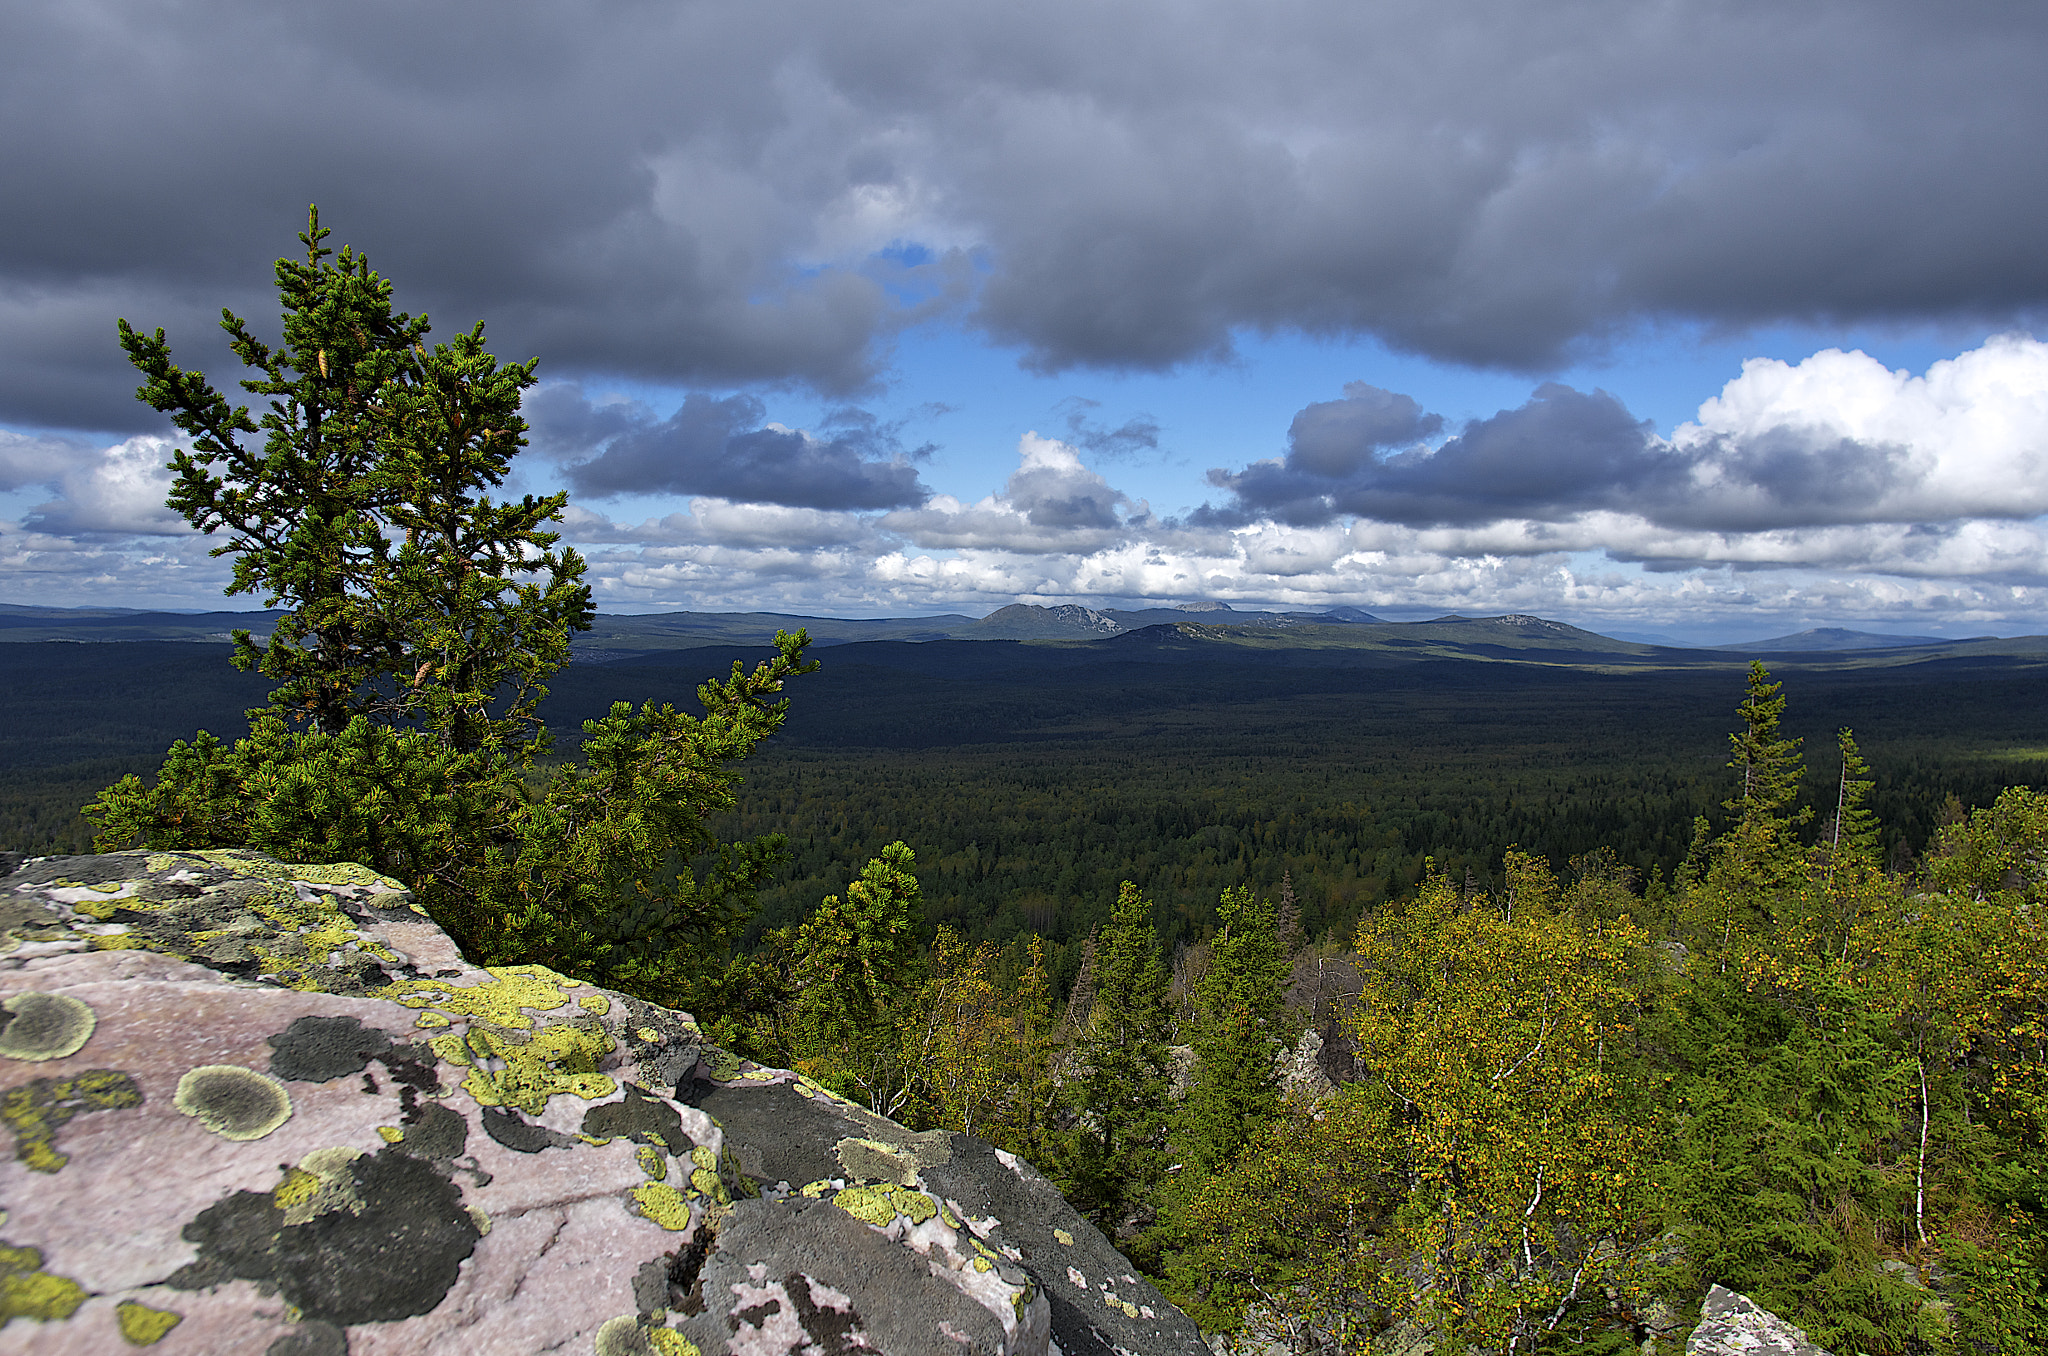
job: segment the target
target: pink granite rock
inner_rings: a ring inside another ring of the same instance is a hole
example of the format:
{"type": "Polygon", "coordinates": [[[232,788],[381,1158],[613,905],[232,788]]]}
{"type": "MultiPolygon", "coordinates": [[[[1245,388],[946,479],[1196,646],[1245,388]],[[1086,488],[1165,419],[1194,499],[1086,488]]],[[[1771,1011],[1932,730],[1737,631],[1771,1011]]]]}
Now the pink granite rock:
{"type": "Polygon", "coordinates": [[[967,1136],[914,1135],[786,1072],[752,1065],[706,1044],[691,1017],[533,967],[473,968],[396,884],[358,866],[286,866],[251,854],[208,852],[41,859],[0,881],[0,1111],[15,1150],[0,1163],[0,1352],[101,1353],[151,1345],[162,1352],[302,1356],[596,1352],[603,1356],[861,1350],[1034,1355],[1048,1351],[1200,1352],[1193,1324],[1124,1272],[1121,1259],[1026,1166],[967,1136]],[[1103,1296],[1048,1293],[1074,1265],[1115,1277],[1103,1296]]]}

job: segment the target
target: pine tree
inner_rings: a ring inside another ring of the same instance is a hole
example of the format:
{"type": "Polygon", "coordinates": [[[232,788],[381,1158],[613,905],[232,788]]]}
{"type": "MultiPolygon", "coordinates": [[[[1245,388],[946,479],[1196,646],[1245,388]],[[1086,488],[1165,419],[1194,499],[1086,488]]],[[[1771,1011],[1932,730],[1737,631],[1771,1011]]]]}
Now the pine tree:
{"type": "Polygon", "coordinates": [[[213,554],[234,556],[229,595],[259,593],[266,608],[288,607],[265,644],[235,632],[233,662],[278,681],[271,710],[335,735],[357,714],[388,724],[429,729],[451,748],[468,751],[533,737],[545,677],[568,660],[570,632],[589,629],[593,613],[582,560],[544,526],[560,517],[567,494],[498,503],[489,498],[525,441],[520,394],[535,383],[536,361],[501,366],[484,347],[483,324],[427,349],[428,320],[393,310],[393,286],[349,247],[334,255],[315,208],[300,238],[306,258],[276,263],[284,343],[276,349],[252,336],[244,320],[224,310],[221,324],[242,363],[260,374],[242,387],[270,402],[260,421],[213,389],[203,374],[173,365],[162,329],[146,337],[119,321],[120,343],[146,379],[137,398],[171,418],[193,446],[173,453],[170,504],[203,533],[228,532],[213,554]]]}
{"type": "Polygon", "coordinates": [[[831,895],[796,929],[791,949],[795,958],[792,1051],[797,1067],[834,1090],[866,1102],[877,1114],[895,1115],[910,1097],[911,1073],[903,1059],[902,1029],[919,997],[926,962],[918,936],[920,894],[913,851],[900,840],[885,847],[847,888],[844,899],[831,895]]]}
{"type": "Polygon", "coordinates": [[[429,350],[427,320],[394,309],[394,287],[349,248],[335,255],[314,211],[301,238],[306,256],[276,264],[284,343],[273,349],[224,311],[234,353],[258,374],[242,385],[270,402],[260,421],[172,359],[162,330],[146,336],[120,322],[121,343],[146,380],[137,394],[192,440],[174,455],[171,505],[235,559],[229,594],[253,593],[288,610],[264,645],[238,632],[232,660],[278,682],[247,736],[228,746],[205,732],[173,746],[153,785],[130,775],[88,807],[100,849],[246,847],[298,861],[357,861],[404,881],[474,962],[542,964],[661,1002],[695,1006],[717,975],[762,880],[785,856],[779,837],[722,845],[705,822],[734,805],[732,765],[782,723],[784,681],[817,667],[804,659],[807,636],[777,636],[775,658],[699,687],[700,719],[651,703],[586,722],[581,764],[543,765],[549,743],[537,707],[592,611],[581,560],[549,530],[567,497],[492,500],[524,438],[520,394],[534,383],[534,362],[501,366],[485,349],[481,325],[429,350]]]}

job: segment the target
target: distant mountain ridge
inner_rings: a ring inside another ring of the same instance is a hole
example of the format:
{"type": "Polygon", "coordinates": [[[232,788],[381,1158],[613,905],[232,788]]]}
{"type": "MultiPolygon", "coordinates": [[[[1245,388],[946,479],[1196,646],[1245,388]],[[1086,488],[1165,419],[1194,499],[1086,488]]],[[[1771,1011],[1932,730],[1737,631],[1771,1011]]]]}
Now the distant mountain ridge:
{"type": "MultiPolygon", "coordinates": [[[[1812,651],[1837,651],[1902,647],[1939,646],[1964,643],[1950,638],[1926,636],[1899,636],[1863,632],[1840,628],[1814,628],[1791,635],[1719,646],[1715,648],[1746,653],[1812,651]]],[[[1994,640],[1991,635],[1967,638],[1972,641],[1994,640]]]]}
{"type": "MultiPolygon", "coordinates": [[[[995,642],[1056,647],[1083,663],[1096,645],[1110,645],[1119,657],[1140,662],[1202,662],[1262,654],[1284,663],[1317,662],[1380,665],[1437,659],[1628,669],[1730,664],[1738,657],[1769,653],[1829,666],[1916,663],[1931,659],[2048,658],[2048,637],[1945,639],[1818,628],[1795,635],[1713,648],[1613,637],[1528,613],[1473,617],[1455,613],[1416,622],[1390,622],[1351,605],[1319,611],[1240,611],[1222,602],[1206,601],[1139,609],[1095,609],[1080,605],[1010,604],[980,618],[957,614],[904,618],[820,618],[767,612],[598,614],[590,631],[575,637],[574,658],[580,664],[647,663],[680,651],[761,647],[779,630],[807,629],[817,649],[895,643],[995,642]]],[[[0,642],[223,642],[234,629],[250,629],[262,638],[283,614],[276,612],[179,613],[107,607],[67,609],[0,603],[0,642]]]]}

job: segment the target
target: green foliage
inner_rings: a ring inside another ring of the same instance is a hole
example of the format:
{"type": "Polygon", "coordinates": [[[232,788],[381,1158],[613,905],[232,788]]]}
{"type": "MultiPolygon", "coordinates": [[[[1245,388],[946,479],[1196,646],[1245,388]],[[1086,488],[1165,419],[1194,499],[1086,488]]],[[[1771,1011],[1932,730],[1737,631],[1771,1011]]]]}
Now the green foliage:
{"type": "Polygon", "coordinates": [[[496,504],[489,496],[524,441],[519,394],[533,383],[533,363],[500,367],[483,346],[482,326],[428,351],[426,321],[393,310],[391,285],[347,248],[335,259],[314,213],[301,237],[307,256],[277,264],[284,344],[273,349],[224,311],[235,354],[261,374],[242,386],[271,400],[260,422],[172,360],[161,330],[147,337],[120,323],[121,343],[146,379],[138,394],[193,439],[175,458],[171,504],[204,532],[228,531],[235,592],[290,605],[265,645],[237,631],[233,660],[278,682],[247,736],[228,745],[206,733],[174,745],[153,783],[125,776],[88,808],[101,848],[247,846],[299,861],[356,860],[405,881],[474,962],[538,963],[665,1002],[694,1005],[739,983],[729,943],[785,849],[775,836],[722,845],[704,821],[735,806],[732,767],[784,721],[783,682],[809,670],[805,635],[778,636],[774,657],[698,688],[702,718],[659,704],[618,704],[583,726],[582,763],[550,766],[538,705],[592,611],[581,560],[543,526],[559,517],[565,495],[496,504]]]}
{"type": "Polygon", "coordinates": [[[137,398],[169,416],[193,445],[174,454],[171,505],[203,532],[232,534],[213,554],[235,557],[229,594],[254,593],[291,609],[264,645],[237,631],[235,663],[276,680],[273,708],[334,735],[360,714],[378,723],[426,728],[453,749],[510,748],[538,733],[534,707],[547,692],[542,680],[567,661],[570,633],[589,628],[592,612],[581,559],[543,525],[559,517],[567,494],[495,504],[484,491],[501,483],[524,438],[520,393],[534,383],[535,362],[500,367],[484,347],[483,325],[427,350],[427,319],[393,311],[391,285],[348,247],[335,259],[315,209],[303,234],[306,260],[279,259],[275,275],[283,314],[283,344],[273,349],[225,310],[222,322],[238,358],[261,374],[241,386],[271,400],[260,421],[216,391],[202,374],[173,365],[162,329],[146,336],[119,322],[121,344],[146,379],[137,398]]]}
{"type": "Polygon", "coordinates": [[[900,841],[888,845],[847,888],[845,898],[829,897],[785,941],[793,961],[790,1048],[797,1067],[837,1091],[866,1102],[878,1114],[895,1115],[911,1096],[911,1070],[903,1059],[899,1027],[922,982],[924,954],[918,935],[919,884],[911,869],[916,864],[912,850],[900,841]]]}
{"type": "Polygon", "coordinates": [[[1211,944],[1210,966],[1196,985],[1196,1014],[1191,1043],[1198,1063],[1174,1132],[1174,1148],[1189,1172],[1211,1175],[1235,1159],[1254,1134],[1277,1117],[1280,1107],[1275,1060],[1282,1043],[1279,1021],[1282,995],[1290,970],[1277,938],[1275,905],[1240,887],[1223,893],[1219,906],[1219,929],[1211,944]]]}
{"type": "Polygon", "coordinates": [[[1165,1137],[1171,1076],[1168,977],[1160,956],[1151,903],[1130,881],[1121,886],[1110,920],[1097,934],[1094,1005],[1075,1052],[1081,1070],[1067,1085],[1068,1099],[1080,1117],[1064,1143],[1057,1179],[1068,1199],[1114,1235],[1133,1209],[1150,1201],[1166,1171],[1165,1137]]]}
{"type": "Polygon", "coordinates": [[[1167,1277],[1168,1293],[1208,1331],[1239,1331],[1254,1341],[1283,1342],[1291,1350],[1315,1350],[1325,1344],[1347,1352],[1363,1349],[1376,1324],[1375,1290],[1391,1251],[1381,1244],[1390,1212],[1403,1196],[1398,1161],[1388,1149],[1394,1138],[1387,1096],[1371,1084],[1353,1083],[1313,1110],[1295,1107],[1285,1118],[1263,1127],[1227,1170],[1200,1183],[1182,1206],[1178,1231],[1184,1241],[1167,1277]]]}

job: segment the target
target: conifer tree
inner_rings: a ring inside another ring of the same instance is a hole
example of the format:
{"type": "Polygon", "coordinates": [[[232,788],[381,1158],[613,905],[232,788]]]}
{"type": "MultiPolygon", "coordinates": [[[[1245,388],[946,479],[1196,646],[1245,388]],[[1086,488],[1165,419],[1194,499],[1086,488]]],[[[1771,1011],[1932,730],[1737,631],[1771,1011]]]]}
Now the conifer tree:
{"type": "Polygon", "coordinates": [[[1192,1043],[1196,1057],[1193,1083],[1182,1109],[1173,1143],[1190,1170],[1213,1175],[1233,1160],[1256,1131],[1276,1118],[1281,1109],[1275,1060],[1282,1044],[1278,1021],[1289,967],[1278,943],[1274,903],[1256,898],[1246,886],[1224,891],[1219,906],[1219,930],[1212,944],[1211,964],[1196,986],[1196,1019],[1192,1043]]]}
{"type": "Polygon", "coordinates": [[[483,324],[427,349],[428,320],[393,309],[393,286],[348,246],[335,256],[315,208],[300,235],[306,258],[276,262],[284,343],[275,348],[253,336],[243,318],[222,312],[233,353],[259,374],[241,386],[270,402],[260,421],[215,390],[201,373],[176,367],[161,328],[146,336],[119,321],[120,344],[146,379],[137,398],[169,417],[193,444],[173,454],[170,505],[203,533],[229,535],[212,553],[234,557],[229,595],[253,593],[288,612],[260,646],[247,630],[234,632],[233,662],[278,681],[271,710],[331,735],[361,713],[386,724],[430,729],[448,746],[465,752],[533,736],[545,677],[567,661],[570,632],[589,629],[593,613],[581,558],[544,527],[560,517],[567,493],[500,503],[489,497],[526,441],[520,394],[535,383],[536,361],[500,366],[484,346],[483,324]]]}
{"type": "Polygon", "coordinates": [[[284,342],[273,348],[223,311],[233,351],[255,374],[243,388],[269,401],[260,421],[172,359],[165,337],[118,325],[122,345],[145,379],[137,397],[170,417],[191,444],[175,453],[170,504],[234,558],[229,594],[252,593],[287,611],[265,643],[238,632],[232,660],[278,682],[247,736],[228,745],[205,732],[173,746],[153,785],[130,775],[88,807],[100,849],[246,847],[297,861],[357,861],[404,881],[474,962],[539,963],[662,1002],[698,1006],[763,878],[784,858],[779,837],[721,845],[705,821],[734,804],[731,767],[783,721],[783,682],[810,669],[804,634],[777,637],[775,658],[700,687],[701,719],[652,702],[586,722],[581,764],[543,765],[550,744],[537,707],[592,611],[580,557],[554,548],[565,495],[494,501],[527,427],[517,411],[536,364],[500,364],[485,350],[482,325],[428,349],[428,321],[394,309],[394,287],[353,250],[331,251],[315,210],[300,238],[306,255],[276,264],[284,342]]]}
{"type": "Polygon", "coordinates": [[[1075,1053],[1086,1071],[1067,1088],[1078,1119],[1062,1154],[1060,1185],[1067,1198],[1114,1234],[1133,1208],[1148,1202],[1166,1171],[1165,1138],[1171,1074],[1168,977],[1160,955],[1151,902],[1129,881],[1123,882],[1109,922],[1098,934],[1094,959],[1096,991],[1089,1022],[1075,1053]]]}
{"type": "Polygon", "coordinates": [[[794,932],[792,1051],[797,1067],[840,1093],[865,1101],[877,1114],[895,1115],[910,1096],[911,1077],[902,1057],[901,1031],[920,994],[925,959],[918,935],[921,889],[914,873],[914,852],[899,840],[886,846],[847,887],[844,899],[830,895],[794,932]]]}
{"type": "Polygon", "coordinates": [[[1718,845],[1716,872],[1722,884],[1768,886],[1779,884],[1800,867],[1800,845],[1793,831],[1811,817],[1811,810],[1795,811],[1793,807],[1803,769],[1799,740],[1783,738],[1779,727],[1786,704],[1781,683],[1772,682],[1762,662],[1751,662],[1745,695],[1737,710],[1744,727],[1730,735],[1732,755],[1728,766],[1740,774],[1739,790],[1724,805],[1735,817],[1718,845]]]}

